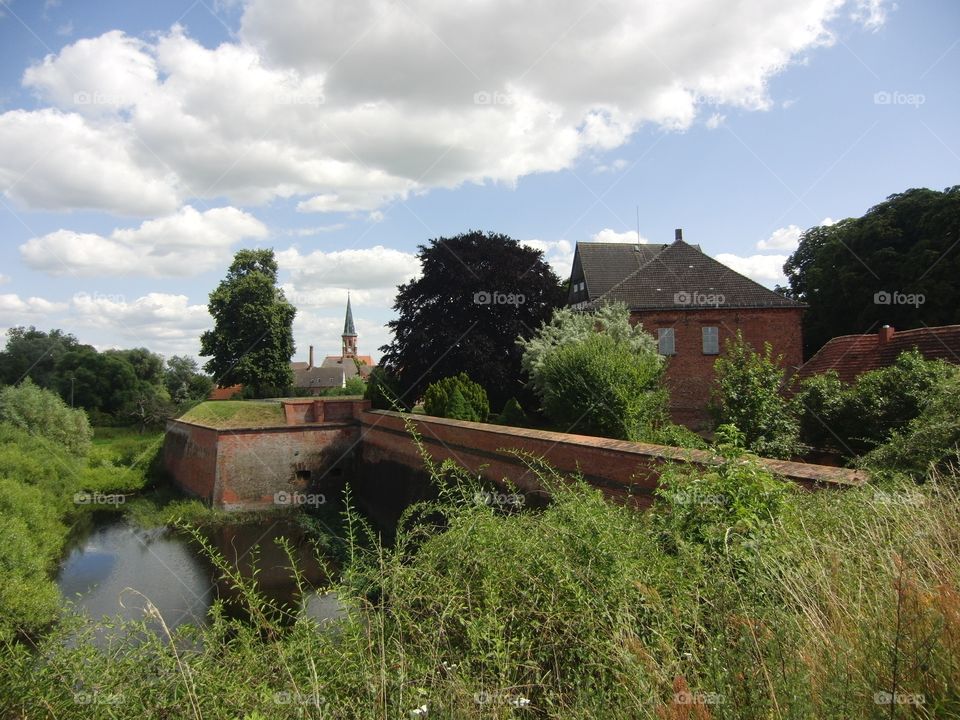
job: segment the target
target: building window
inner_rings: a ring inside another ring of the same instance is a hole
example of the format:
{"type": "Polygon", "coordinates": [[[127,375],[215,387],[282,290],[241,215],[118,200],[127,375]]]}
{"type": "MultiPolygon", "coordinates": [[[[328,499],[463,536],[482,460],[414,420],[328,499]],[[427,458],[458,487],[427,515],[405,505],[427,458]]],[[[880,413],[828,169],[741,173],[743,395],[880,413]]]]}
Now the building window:
{"type": "Polygon", "coordinates": [[[708,355],[714,355],[719,354],[719,327],[702,327],[702,340],[703,354],[708,355]]]}
{"type": "Polygon", "coordinates": [[[662,355],[675,355],[675,339],[674,328],[658,328],[658,352],[662,355]]]}

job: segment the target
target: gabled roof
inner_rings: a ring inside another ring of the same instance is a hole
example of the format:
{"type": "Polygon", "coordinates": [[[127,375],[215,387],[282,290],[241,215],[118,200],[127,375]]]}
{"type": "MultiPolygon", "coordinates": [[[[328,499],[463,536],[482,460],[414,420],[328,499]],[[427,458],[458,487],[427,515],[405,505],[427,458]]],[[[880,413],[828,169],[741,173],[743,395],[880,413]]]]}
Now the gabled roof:
{"type": "Polygon", "coordinates": [[[294,387],[303,388],[318,388],[341,387],[343,386],[345,375],[343,367],[315,367],[306,369],[294,369],[294,387]]]}
{"type": "Polygon", "coordinates": [[[841,336],[831,339],[798,370],[798,377],[802,378],[835,370],[842,381],[850,383],[865,372],[892,365],[901,353],[916,348],[928,360],[940,359],[955,364],[960,364],[960,325],[927,327],[903,331],[888,330],[891,335],[886,342],[882,342],[883,328],[879,333],[841,336]]]}
{"type": "Polygon", "coordinates": [[[580,261],[586,286],[586,297],[578,298],[589,303],[624,301],[632,310],[653,309],[697,309],[705,305],[726,308],[804,307],[800,303],[776,293],[703,253],[699,247],[678,240],[668,245],[636,244],[619,244],[583,242],[577,244],[576,254],[580,261]]]}

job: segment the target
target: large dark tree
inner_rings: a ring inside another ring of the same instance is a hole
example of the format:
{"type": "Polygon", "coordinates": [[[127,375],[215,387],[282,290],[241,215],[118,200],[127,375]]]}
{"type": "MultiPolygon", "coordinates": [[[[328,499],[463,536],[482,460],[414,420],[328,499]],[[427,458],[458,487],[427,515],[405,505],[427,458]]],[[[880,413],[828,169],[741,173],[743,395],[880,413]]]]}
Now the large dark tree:
{"type": "Polygon", "coordinates": [[[8,330],[5,349],[0,354],[0,384],[15,384],[28,377],[41,388],[54,388],[57,384],[57,364],[64,354],[78,346],[78,341],[74,336],[57,329],[45,332],[32,326],[28,328],[22,327],[13,327],[8,330]]]}
{"type": "Polygon", "coordinates": [[[810,356],[831,338],[840,335],[872,332],[885,323],[903,329],[960,323],[960,185],[941,192],[927,189],[913,189],[891,196],[859,218],[848,219],[834,225],[813,227],[803,234],[799,247],[783,266],[790,285],[785,294],[809,305],[804,317],[804,343],[806,357],[810,356]]]}
{"type": "Polygon", "coordinates": [[[393,342],[383,347],[382,366],[396,377],[403,403],[413,404],[431,382],[463,372],[486,389],[492,410],[498,411],[509,397],[524,394],[517,337],[530,337],[564,300],[561,282],[543,259],[543,254],[501,234],[473,231],[453,237],[433,239],[418,248],[423,275],[399,287],[394,306],[400,316],[388,324],[393,332],[393,342]]]}
{"type": "Polygon", "coordinates": [[[250,387],[259,395],[281,392],[292,384],[293,378],[289,363],[294,351],[292,325],[296,310],[286,299],[283,292],[277,285],[278,266],[272,249],[237,251],[226,277],[210,295],[208,309],[215,322],[215,328],[201,335],[201,356],[212,356],[204,367],[220,385],[227,386],[239,383],[250,387]]]}

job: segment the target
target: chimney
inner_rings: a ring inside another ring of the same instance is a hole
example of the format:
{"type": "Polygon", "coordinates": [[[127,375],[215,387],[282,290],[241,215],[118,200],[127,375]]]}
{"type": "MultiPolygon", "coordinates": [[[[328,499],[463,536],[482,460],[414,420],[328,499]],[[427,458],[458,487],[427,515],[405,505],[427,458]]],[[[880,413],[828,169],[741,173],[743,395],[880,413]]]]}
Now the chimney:
{"type": "Polygon", "coordinates": [[[312,369],[314,365],[314,346],[310,344],[309,349],[309,353],[308,368],[312,369]]]}
{"type": "Polygon", "coordinates": [[[682,228],[678,228],[676,229],[675,230],[675,241],[682,241],[683,239],[683,233],[682,228]]]}
{"type": "Polygon", "coordinates": [[[881,346],[886,345],[893,337],[895,333],[895,328],[889,325],[883,325],[880,329],[878,335],[878,344],[881,346]]]}

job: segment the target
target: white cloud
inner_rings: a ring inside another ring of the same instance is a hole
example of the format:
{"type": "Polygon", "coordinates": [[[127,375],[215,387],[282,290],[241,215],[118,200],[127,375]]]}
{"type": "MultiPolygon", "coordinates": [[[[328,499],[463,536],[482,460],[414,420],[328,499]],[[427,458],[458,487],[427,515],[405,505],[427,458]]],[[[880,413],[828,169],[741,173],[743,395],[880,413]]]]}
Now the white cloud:
{"type": "Polygon", "coordinates": [[[608,164],[598,164],[593,168],[592,172],[599,174],[602,173],[614,173],[619,172],[626,168],[629,164],[628,161],[622,158],[616,158],[608,164]]]}
{"type": "Polygon", "coordinates": [[[609,228],[606,228],[592,235],[591,240],[597,242],[624,243],[649,243],[648,239],[638,234],[638,231],[629,231],[619,232],[609,228]]]}
{"type": "Polygon", "coordinates": [[[415,255],[378,245],[371,248],[342,250],[326,252],[317,250],[304,255],[295,247],[276,253],[280,269],[290,271],[290,279],[283,286],[288,298],[297,307],[345,307],[347,290],[358,302],[392,306],[397,286],[420,274],[420,265],[415,255]]]}
{"type": "Polygon", "coordinates": [[[147,221],[136,228],[115,229],[108,237],[90,233],[78,233],[63,229],[32,239],[20,246],[21,257],[29,267],[55,275],[88,276],[119,275],[146,275],[158,277],[185,277],[195,275],[228,263],[232,244],[246,238],[261,238],[267,235],[267,228],[250,214],[231,207],[213,208],[202,213],[186,205],[175,214],[147,221]]]}
{"type": "Polygon", "coordinates": [[[545,240],[533,239],[531,240],[522,240],[521,244],[543,252],[545,259],[557,275],[563,280],[570,276],[575,250],[574,244],[567,240],[549,241],[545,240]]]}
{"type": "Polygon", "coordinates": [[[239,36],[214,48],[203,47],[177,26],[143,41],[115,31],[77,41],[25,70],[23,83],[51,108],[0,113],[0,182],[10,196],[31,208],[91,208],[144,217],[171,212],[193,198],[225,198],[234,205],[294,197],[303,212],[368,212],[431,188],[452,188],[466,182],[514,184],[526,175],[570,168],[581,157],[619,147],[645,122],[680,130],[693,124],[705,96],[712,104],[753,109],[769,108],[768,80],[811,48],[831,42],[830,25],[846,5],[871,27],[882,21],[884,5],[878,0],[751,0],[733,5],[690,0],[666,4],[616,0],[598,5],[587,0],[552,5],[494,0],[450,6],[425,0],[391,3],[380,0],[251,0],[244,9],[239,36]]]}
{"type": "Polygon", "coordinates": [[[43,316],[63,310],[68,307],[66,303],[54,302],[38,297],[29,297],[23,300],[16,294],[0,294],[0,317],[2,321],[14,324],[39,316],[43,316]]]}
{"type": "Polygon", "coordinates": [[[0,285],[6,284],[10,281],[10,277],[6,275],[2,274],[0,274],[0,285]]]}
{"type": "Polygon", "coordinates": [[[725,120],[726,116],[722,114],[718,113],[714,113],[706,120],[705,124],[708,129],[715,129],[721,126],[725,120]]]}
{"type": "Polygon", "coordinates": [[[205,305],[190,305],[187,296],[162,293],[149,293],[131,302],[116,297],[77,293],[70,302],[71,322],[77,326],[108,331],[111,336],[121,338],[127,346],[144,346],[166,355],[180,353],[195,355],[199,352],[199,334],[214,325],[205,305]]]}
{"type": "Polygon", "coordinates": [[[792,224],[788,226],[776,229],[767,239],[759,241],[756,245],[757,250],[785,250],[792,251],[796,249],[799,243],[800,237],[803,231],[799,226],[792,224]]]}
{"type": "Polygon", "coordinates": [[[736,271],[760,283],[770,287],[776,284],[786,285],[786,278],[783,273],[782,268],[788,257],[787,255],[762,255],[758,254],[747,256],[740,256],[728,253],[722,253],[715,256],[715,259],[736,271]]]}

